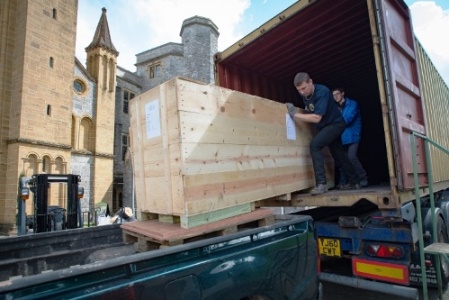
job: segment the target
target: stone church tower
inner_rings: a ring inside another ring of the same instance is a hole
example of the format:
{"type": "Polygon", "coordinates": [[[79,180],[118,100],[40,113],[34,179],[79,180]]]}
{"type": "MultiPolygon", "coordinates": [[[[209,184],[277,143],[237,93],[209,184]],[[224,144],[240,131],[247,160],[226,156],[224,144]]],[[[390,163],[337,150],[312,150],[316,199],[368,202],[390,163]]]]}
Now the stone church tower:
{"type": "MultiPolygon", "coordinates": [[[[102,14],[92,42],[86,49],[88,56],[86,70],[75,57],[75,47],[78,4],[78,0],[0,0],[0,7],[0,207],[0,235],[14,235],[16,230],[18,180],[21,175],[29,177],[34,174],[71,174],[81,175],[82,185],[87,192],[82,200],[82,210],[90,210],[98,202],[112,203],[115,86],[117,52],[112,43],[106,18],[106,9],[102,14]],[[79,170],[87,170],[87,177],[79,170]]],[[[50,186],[48,205],[66,206],[65,185],[50,186]]],[[[34,215],[33,197],[26,201],[26,215],[34,215]]]]}
{"type": "MultiPolygon", "coordinates": [[[[38,173],[65,173],[70,171],[71,139],[72,93],[71,84],[74,70],[77,12],[77,1],[54,0],[46,1],[30,1],[4,0],[0,3],[1,30],[0,35],[0,63],[1,67],[0,78],[0,119],[1,123],[0,134],[0,235],[15,229],[16,217],[18,179],[21,173],[27,176],[38,173]]],[[[27,204],[27,213],[32,213],[32,199],[27,204]]],[[[51,195],[60,193],[57,188],[51,191],[51,195]]]]}

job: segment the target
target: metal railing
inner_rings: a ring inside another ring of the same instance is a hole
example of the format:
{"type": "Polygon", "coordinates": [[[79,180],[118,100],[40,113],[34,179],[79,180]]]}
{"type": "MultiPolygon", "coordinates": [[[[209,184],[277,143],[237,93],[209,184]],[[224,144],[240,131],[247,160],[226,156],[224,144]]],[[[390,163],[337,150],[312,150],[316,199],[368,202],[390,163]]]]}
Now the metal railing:
{"type": "MultiPolygon", "coordinates": [[[[65,208],[57,206],[49,206],[46,214],[30,215],[26,215],[26,226],[29,230],[33,230],[33,233],[36,233],[36,222],[38,216],[45,219],[46,228],[45,232],[54,231],[65,230],[69,229],[67,225],[67,219],[69,214],[65,208]]],[[[82,211],[79,217],[79,223],[77,228],[89,227],[98,226],[98,217],[99,209],[93,209],[88,211],[82,211]]]]}
{"type": "MultiPolygon", "coordinates": [[[[426,271],[423,232],[423,225],[421,209],[421,201],[418,174],[418,169],[416,147],[416,138],[424,139],[425,159],[427,167],[427,173],[429,185],[428,186],[431,209],[432,231],[432,243],[438,243],[437,224],[437,219],[435,213],[435,205],[433,181],[433,175],[430,154],[429,144],[435,147],[449,156],[449,150],[438,144],[426,136],[416,132],[412,132],[410,138],[412,154],[414,185],[414,190],[416,197],[416,205],[418,228],[418,236],[421,271],[421,277],[423,288],[423,294],[424,300],[428,300],[428,292],[426,271]]],[[[442,299],[442,284],[440,255],[435,255],[435,259],[438,289],[439,293],[439,298],[442,299]]]]}
{"type": "MultiPolygon", "coordinates": [[[[33,230],[33,233],[36,233],[36,223],[37,217],[43,218],[45,221],[45,232],[71,229],[67,225],[67,220],[70,215],[65,208],[58,206],[48,206],[47,213],[35,215],[26,215],[26,226],[28,230],[33,230]]],[[[96,208],[79,212],[77,228],[90,227],[103,225],[105,224],[99,224],[99,216],[102,216],[101,208],[96,208]]],[[[119,224],[136,220],[134,211],[131,216],[124,215],[124,207],[122,207],[114,214],[118,217],[110,224],[119,224]]]]}

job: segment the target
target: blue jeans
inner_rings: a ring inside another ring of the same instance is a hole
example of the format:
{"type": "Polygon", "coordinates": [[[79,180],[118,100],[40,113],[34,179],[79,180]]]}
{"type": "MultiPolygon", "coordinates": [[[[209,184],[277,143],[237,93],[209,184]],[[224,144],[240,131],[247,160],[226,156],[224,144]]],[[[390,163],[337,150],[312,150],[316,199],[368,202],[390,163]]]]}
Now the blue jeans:
{"type": "Polygon", "coordinates": [[[316,185],[322,184],[326,184],[327,182],[325,170],[324,159],[322,152],[321,152],[324,147],[328,146],[333,159],[339,163],[348,179],[351,184],[355,184],[358,183],[358,177],[341,143],[341,134],[344,130],[346,125],[343,121],[343,123],[337,123],[328,125],[318,131],[316,135],[312,139],[310,145],[310,150],[315,176],[316,185]]]}

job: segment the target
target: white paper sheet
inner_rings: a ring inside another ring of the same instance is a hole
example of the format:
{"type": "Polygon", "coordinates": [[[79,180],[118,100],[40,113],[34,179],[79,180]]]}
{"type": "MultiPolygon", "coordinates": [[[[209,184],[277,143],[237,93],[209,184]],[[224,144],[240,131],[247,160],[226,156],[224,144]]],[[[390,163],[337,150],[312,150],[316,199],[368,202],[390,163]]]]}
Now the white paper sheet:
{"type": "Polygon", "coordinates": [[[296,129],[294,121],[288,113],[286,115],[286,131],[287,139],[290,140],[296,140],[296,129]]]}
{"type": "Polygon", "coordinates": [[[160,136],[161,134],[160,120],[159,107],[159,100],[157,99],[145,105],[146,128],[147,134],[147,139],[149,139],[160,136]]]}

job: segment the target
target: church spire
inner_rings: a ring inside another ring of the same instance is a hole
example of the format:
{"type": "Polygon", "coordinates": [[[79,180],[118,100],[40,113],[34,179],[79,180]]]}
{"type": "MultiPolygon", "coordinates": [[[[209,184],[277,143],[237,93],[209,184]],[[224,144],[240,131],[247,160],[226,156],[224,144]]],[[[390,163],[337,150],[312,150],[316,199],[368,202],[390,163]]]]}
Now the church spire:
{"type": "Polygon", "coordinates": [[[88,51],[98,47],[105,49],[118,56],[119,53],[115,48],[112,42],[111,38],[107,19],[106,14],[107,9],[103,7],[102,10],[102,15],[97,26],[97,28],[93,39],[89,46],[84,49],[88,51]]]}

